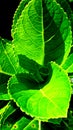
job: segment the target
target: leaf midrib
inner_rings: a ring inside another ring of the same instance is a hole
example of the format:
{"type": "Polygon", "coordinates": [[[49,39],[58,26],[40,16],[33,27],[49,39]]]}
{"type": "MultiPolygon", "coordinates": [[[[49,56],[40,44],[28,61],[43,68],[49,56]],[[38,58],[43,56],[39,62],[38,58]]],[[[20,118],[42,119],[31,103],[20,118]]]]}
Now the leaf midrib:
{"type": "Polygon", "coordinates": [[[4,50],[4,53],[8,59],[15,72],[16,73],[17,72],[10,58],[7,53],[7,52],[4,47],[2,43],[3,42],[1,42],[3,50],[4,50]]]}

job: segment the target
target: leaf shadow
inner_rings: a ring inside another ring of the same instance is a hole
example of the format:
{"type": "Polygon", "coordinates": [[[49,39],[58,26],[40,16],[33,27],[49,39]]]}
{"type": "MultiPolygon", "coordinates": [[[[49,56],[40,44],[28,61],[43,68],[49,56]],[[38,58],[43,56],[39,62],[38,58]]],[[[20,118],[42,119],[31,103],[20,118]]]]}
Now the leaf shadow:
{"type": "MultiPolygon", "coordinates": [[[[60,63],[64,60],[63,59],[65,52],[65,44],[63,39],[63,35],[62,32],[64,31],[63,29],[61,33],[60,29],[61,25],[63,21],[63,13],[61,10],[61,15],[58,13],[60,13],[58,9],[54,10],[56,9],[54,8],[52,3],[51,7],[52,5],[52,12],[50,8],[48,8],[48,5],[51,3],[47,2],[47,5],[43,0],[43,13],[44,11],[43,17],[44,33],[45,49],[45,53],[44,62],[45,66],[48,62],[53,61],[57,62],[55,63],[62,64],[60,63]]],[[[64,33],[64,39],[66,39],[66,37],[68,34],[68,33],[66,30],[64,33]]]]}
{"type": "Polygon", "coordinates": [[[27,70],[28,72],[29,73],[24,73],[16,74],[16,77],[18,81],[18,83],[23,84],[25,86],[24,89],[29,90],[29,89],[33,89],[37,90],[44,87],[45,84],[50,81],[52,74],[52,68],[50,63],[49,62],[48,66],[44,67],[46,66],[42,66],[35,62],[36,61],[31,60],[24,55],[20,55],[18,56],[19,58],[19,62],[20,66],[27,70]]]}

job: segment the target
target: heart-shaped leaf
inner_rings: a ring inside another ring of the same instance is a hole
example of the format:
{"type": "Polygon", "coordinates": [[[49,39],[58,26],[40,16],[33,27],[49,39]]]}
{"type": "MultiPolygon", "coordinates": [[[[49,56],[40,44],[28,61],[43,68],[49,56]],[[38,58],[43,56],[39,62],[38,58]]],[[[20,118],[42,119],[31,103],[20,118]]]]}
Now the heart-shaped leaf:
{"type": "Polygon", "coordinates": [[[13,76],[9,82],[9,87],[8,87],[10,95],[20,108],[21,110],[34,117],[36,117],[36,119],[47,120],[51,118],[56,118],[67,117],[67,112],[69,105],[69,103],[71,95],[71,88],[69,80],[67,76],[67,74],[65,74],[64,70],[63,70],[55,63],[51,63],[51,68],[48,69],[50,69],[51,77],[47,83],[42,85],[35,82],[33,82],[27,79],[24,78],[26,77],[22,75],[18,75],[14,77],[13,76]]]}

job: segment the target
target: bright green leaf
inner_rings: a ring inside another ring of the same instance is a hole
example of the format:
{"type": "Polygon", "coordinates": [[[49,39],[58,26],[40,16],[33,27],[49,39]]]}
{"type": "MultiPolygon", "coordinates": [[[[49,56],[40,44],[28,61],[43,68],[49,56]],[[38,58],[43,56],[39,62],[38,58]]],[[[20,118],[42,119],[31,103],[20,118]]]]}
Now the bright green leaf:
{"type": "Polygon", "coordinates": [[[28,58],[32,59],[41,64],[43,63],[44,51],[44,42],[43,35],[42,20],[42,9],[41,11],[42,5],[42,1],[40,1],[36,3],[30,1],[27,6],[26,6],[22,12],[22,14],[19,19],[17,23],[17,27],[15,31],[14,37],[14,41],[13,42],[15,46],[15,50],[16,50],[18,54],[22,54],[27,56],[28,58]],[[38,6],[36,5],[37,3],[39,7],[38,7],[38,12],[36,12],[37,10],[34,9],[38,6]],[[36,6],[35,8],[33,7],[36,6]],[[24,21],[26,22],[21,22],[24,21]],[[34,23],[32,22],[35,21],[34,23]],[[28,13],[29,11],[29,15],[28,13]],[[36,22],[35,20],[36,18],[36,22]]]}
{"type": "Polygon", "coordinates": [[[17,20],[18,20],[20,15],[21,15],[22,11],[26,5],[27,5],[30,0],[21,0],[19,5],[14,14],[12,27],[11,33],[12,35],[12,37],[15,31],[17,20]]]}
{"type": "Polygon", "coordinates": [[[14,33],[14,37],[13,43],[15,47],[17,54],[22,54],[26,56],[31,59],[35,60],[37,63],[42,64],[47,64],[49,60],[50,61],[55,61],[59,64],[61,64],[61,62],[65,62],[66,59],[70,51],[72,40],[72,34],[69,21],[67,17],[66,13],[64,13],[64,11],[56,1],[50,0],[44,0],[42,3],[42,0],[31,0],[25,7],[20,16],[18,22],[17,20],[16,28],[14,33]]]}
{"type": "Polygon", "coordinates": [[[33,82],[31,81],[20,75],[16,75],[16,77],[11,78],[11,80],[9,82],[9,92],[14,101],[15,101],[20,108],[21,110],[34,117],[36,117],[36,119],[47,120],[52,118],[56,118],[67,117],[67,112],[69,105],[69,103],[71,95],[71,88],[69,80],[67,76],[64,71],[60,68],[59,67],[56,63],[51,63],[51,69],[50,73],[52,73],[51,79],[49,79],[49,80],[46,84],[42,85],[43,84],[38,84],[35,82],[33,82]]]}
{"type": "Polygon", "coordinates": [[[14,53],[13,45],[10,43],[6,43],[6,40],[0,38],[0,73],[4,73],[10,75],[12,75],[16,73],[21,72],[23,71],[24,73],[23,69],[19,66],[19,61],[17,56],[15,52],[14,53]]]}
{"type": "Polygon", "coordinates": [[[69,74],[70,73],[73,73],[73,63],[68,69],[69,74]]]}
{"type": "Polygon", "coordinates": [[[64,65],[63,66],[64,69],[69,73],[73,73],[73,53],[69,55],[64,65]]]}

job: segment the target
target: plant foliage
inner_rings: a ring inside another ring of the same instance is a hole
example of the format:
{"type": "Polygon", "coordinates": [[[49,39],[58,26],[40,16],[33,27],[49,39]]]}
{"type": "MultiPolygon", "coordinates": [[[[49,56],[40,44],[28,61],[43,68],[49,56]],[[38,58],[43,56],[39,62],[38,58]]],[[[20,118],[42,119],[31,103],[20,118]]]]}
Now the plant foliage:
{"type": "Polygon", "coordinates": [[[14,15],[11,33],[13,40],[11,41],[4,39],[0,37],[0,129],[3,130],[16,130],[14,129],[21,130],[46,130],[46,124],[49,130],[51,124],[52,124],[51,129],[60,129],[58,128],[69,130],[73,127],[73,112],[71,108],[71,99],[73,92],[73,43],[72,39],[73,33],[72,35],[73,29],[73,12],[71,8],[69,3],[73,1],[63,0],[64,1],[58,0],[21,0],[21,1],[14,15]]]}

